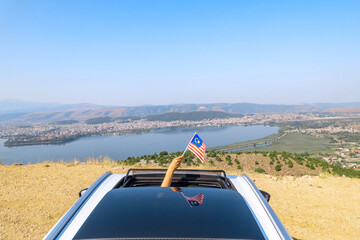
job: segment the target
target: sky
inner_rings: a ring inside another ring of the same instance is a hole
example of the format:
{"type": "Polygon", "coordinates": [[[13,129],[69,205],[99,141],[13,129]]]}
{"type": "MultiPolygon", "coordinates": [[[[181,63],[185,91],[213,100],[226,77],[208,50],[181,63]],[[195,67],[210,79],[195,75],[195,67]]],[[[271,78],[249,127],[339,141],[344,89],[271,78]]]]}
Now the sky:
{"type": "Polygon", "coordinates": [[[17,99],[41,102],[76,103],[84,102],[97,104],[129,106],[153,104],[241,102],[289,104],[323,102],[351,102],[360,101],[360,1],[304,0],[293,1],[221,0],[174,0],[64,1],[0,0],[0,99],[17,99]]]}

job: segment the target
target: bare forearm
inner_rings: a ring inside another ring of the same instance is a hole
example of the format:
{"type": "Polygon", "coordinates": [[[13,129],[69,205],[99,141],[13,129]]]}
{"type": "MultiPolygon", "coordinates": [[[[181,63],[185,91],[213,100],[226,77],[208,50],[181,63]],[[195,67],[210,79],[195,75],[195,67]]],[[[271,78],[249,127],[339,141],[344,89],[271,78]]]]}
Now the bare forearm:
{"type": "Polygon", "coordinates": [[[170,187],[171,185],[172,179],[174,172],[180,165],[183,158],[183,156],[182,156],[175,158],[170,164],[167,171],[163,181],[161,185],[161,187],[170,187]]]}
{"type": "Polygon", "coordinates": [[[175,169],[168,169],[165,176],[163,181],[161,185],[161,187],[170,187],[171,185],[173,174],[175,169]]]}

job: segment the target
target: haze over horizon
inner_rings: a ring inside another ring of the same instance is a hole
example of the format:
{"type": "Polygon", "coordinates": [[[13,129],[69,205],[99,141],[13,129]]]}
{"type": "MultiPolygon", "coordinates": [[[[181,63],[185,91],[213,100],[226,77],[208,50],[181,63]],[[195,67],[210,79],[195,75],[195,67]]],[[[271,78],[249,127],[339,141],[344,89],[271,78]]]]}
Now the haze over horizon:
{"type": "MultiPolygon", "coordinates": [[[[78,102],[66,103],[60,102],[38,101],[33,101],[29,100],[29,101],[21,99],[13,99],[7,98],[5,99],[0,99],[0,104],[7,104],[5,103],[14,104],[18,103],[21,104],[47,104],[52,105],[50,104],[57,105],[87,105],[87,104],[91,105],[107,107],[130,107],[153,106],[157,106],[176,105],[180,105],[195,104],[199,105],[218,104],[247,104],[270,105],[300,105],[323,104],[349,104],[353,103],[360,104],[360,101],[342,102],[325,102],[327,101],[319,102],[315,102],[291,103],[293,104],[287,103],[273,103],[269,102],[265,103],[251,102],[207,102],[189,103],[185,103],[179,102],[164,104],[145,104],[147,103],[136,105],[125,105],[105,104],[101,104],[89,102],[78,102]]],[[[1,106],[0,109],[1,111],[1,106]]]]}
{"type": "Polygon", "coordinates": [[[24,2],[0,1],[0,38],[0,99],[16,99],[46,103],[86,103],[121,106],[158,105],[198,103],[235,103],[284,104],[360,102],[358,91],[360,87],[360,31],[360,1],[300,1],[296,2],[254,1],[132,1],[68,1],[28,1],[24,2]]]}

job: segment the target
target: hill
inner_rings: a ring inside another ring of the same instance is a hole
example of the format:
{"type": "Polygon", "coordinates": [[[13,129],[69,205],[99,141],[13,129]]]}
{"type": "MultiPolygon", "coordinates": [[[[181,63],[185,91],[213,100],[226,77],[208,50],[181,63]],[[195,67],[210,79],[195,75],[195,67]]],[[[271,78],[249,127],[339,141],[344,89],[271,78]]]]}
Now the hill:
{"type": "MultiPolygon", "coordinates": [[[[3,185],[0,189],[0,233],[1,239],[41,239],[73,204],[78,198],[78,192],[82,189],[88,187],[100,176],[106,171],[119,172],[125,172],[131,167],[145,167],[139,163],[132,165],[124,165],[102,159],[101,161],[89,161],[84,164],[78,162],[70,163],[45,163],[32,165],[14,166],[0,165],[0,181],[3,185]]],[[[255,161],[261,162],[269,159],[259,154],[230,155],[233,161],[233,167],[225,164],[227,173],[237,175],[247,173],[259,188],[271,194],[270,204],[292,236],[301,239],[357,239],[360,234],[358,224],[360,213],[360,198],[356,194],[360,186],[360,179],[355,179],[325,175],[320,176],[274,176],[257,173],[246,169],[238,170],[235,163],[236,156],[243,156],[239,160],[241,165],[246,166],[243,160],[247,159],[255,165],[255,161]]],[[[200,169],[215,169],[207,164],[190,167],[200,169]]],[[[221,164],[226,162],[224,154],[221,164]]],[[[148,168],[159,167],[150,164],[148,168]]],[[[186,168],[186,162],[180,168],[186,168]]],[[[168,156],[163,153],[163,157],[168,156]]]]}
{"type": "Polygon", "coordinates": [[[297,153],[314,153],[325,152],[329,154],[333,152],[332,148],[334,147],[330,142],[329,138],[317,137],[300,133],[281,133],[268,136],[261,139],[253,140],[242,142],[230,144],[223,146],[219,146],[211,148],[208,150],[219,151],[227,151],[235,149],[239,149],[244,148],[241,152],[252,152],[256,151],[258,152],[267,151],[267,152],[271,151],[297,153]],[[262,146],[260,145],[271,143],[271,145],[262,146]],[[257,146],[256,148],[250,148],[246,149],[246,147],[252,147],[257,146]]]}
{"type": "Polygon", "coordinates": [[[105,106],[90,104],[40,104],[36,103],[28,104],[25,102],[20,105],[12,104],[6,101],[0,101],[0,114],[15,113],[19,115],[6,115],[3,120],[0,115],[0,121],[10,120],[33,122],[51,122],[65,120],[73,120],[84,121],[90,118],[105,117],[117,118],[124,117],[142,116],[155,115],[174,112],[179,113],[202,111],[218,111],[227,113],[238,114],[265,113],[303,112],[319,112],[334,108],[360,108],[360,102],[350,103],[327,103],[305,104],[294,105],[272,104],[238,103],[224,103],[202,104],[178,104],[166,105],[144,106],[129,107],[111,106],[105,106]]]}
{"type": "MultiPolygon", "coordinates": [[[[206,158],[207,160],[207,167],[217,169],[232,170],[234,169],[252,172],[264,173],[274,175],[283,176],[287,175],[294,176],[328,174],[339,176],[343,176],[355,178],[360,178],[360,170],[342,167],[338,165],[332,164],[320,159],[286,152],[277,152],[273,151],[269,152],[245,152],[237,151],[232,153],[222,152],[207,152],[206,158]]],[[[119,162],[123,165],[140,165],[138,166],[156,165],[162,167],[167,166],[173,158],[182,154],[181,152],[168,153],[165,151],[159,154],[147,155],[136,157],[130,157],[126,160],[119,162]]],[[[182,163],[188,167],[197,167],[203,164],[190,152],[186,151],[182,163]]]]}
{"type": "Polygon", "coordinates": [[[191,112],[179,113],[175,112],[167,113],[156,115],[151,115],[144,117],[149,121],[174,121],[178,120],[185,121],[199,121],[207,119],[218,119],[236,117],[240,117],[244,115],[238,114],[232,114],[224,112],[216,111],[197,111],[195,112],[191,112]]]}
{"type": "Polygon", "coordinates": [[[223,112],[215,111],[196,111],[198,112],[193,112],[177,113],[175,112],[156,115],[150,115],[142,117],[120,117],[116,118],[106,117],[99,117],[87,119],[84,123],[91,124],[96,124],[114,122],[114,121],[121,122],[128,122],[134,120],[145,119],[149,121],[175,121],[179,120],[184,121],[199,121],[207,119],[220,119],[224,118],[239,117],[243,115],[237,114],[231,114],[223,112]]]}
{"type": "Polygon", "coordinates": [[[331,149],[332,147],[329,139],[321,137],[316,137],[300,133],[289,133],[277,141],[272,144],[268,146],[262,146],[255,149],[249,149],[243,151],[273,151],[282,152],[284,151],[294,153],[304,153],[305,148],[307,153],[329,152],[333,152],[331,149]]]}
{"type": "Polygon", "coordinates": [[[360,108],[359,107],[355,108],[357,107],[350,107],[348,108],[332,108],[324,110],[325,112],[338,113],[356,113],[360,112],[360,108]]]}

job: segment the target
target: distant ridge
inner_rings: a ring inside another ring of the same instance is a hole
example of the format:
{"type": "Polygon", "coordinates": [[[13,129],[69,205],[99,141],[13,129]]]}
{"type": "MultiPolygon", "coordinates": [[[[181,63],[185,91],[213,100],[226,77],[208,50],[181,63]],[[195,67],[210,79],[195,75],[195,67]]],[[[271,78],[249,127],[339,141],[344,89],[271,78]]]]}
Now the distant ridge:
{"type": "Polygon", "coordinates": [[[194,111],[196,112],[191,112],[181,113],[173,112],[156,115],[150,115],[145,117],[147,120],[152,121],[174,121],[178,120],[187,121],[201,121],[207,119],[218,119],[234,117],[240,117],[244,115],[238,114],[232,114],[224,112],[218,111],[194,111]]]}
{"type": "Polygon", "coordinates": [[[210,119],[219,119],[235,117],[240,117],[244,115],[238,114],[233,114],[217,111],[197,111],[193,112],[180,113],[173,112],[155,115],[149,115],[141,117],[121,117],[117,118],[105,117],[99,117],[87,119],[84,123],[91,124],[97,124],[113,122],[115,121],[120,122],[127,122],[130,120],[135,120],[144,119],[150,121],[178,121],[176,120],[185,121],[200,121],[210,119]]]}
{"type": "Polygon", "coordinates": [[[18,102],[14,100],[4,100],[0,102],[0,121],[40,122],[55,122],[65,120],[74,120],[83,122],[88,119],[102,117],[118,118],[127,117],[156,115],[168,113],[182,113],[202,111],[210,111],[237,114],[266,113],[301,112],[315,112],[326,111],[333,108],[360,108],[360,102],[346,103],[321,103],[293,105],[275,104],[238,103],[224,103],[202,104],[183,104],[161,105],[151,105],[131,107],[114,107],[83,103],[81,104],[47,104],[29,103],[22,101],[18,102]]]}

